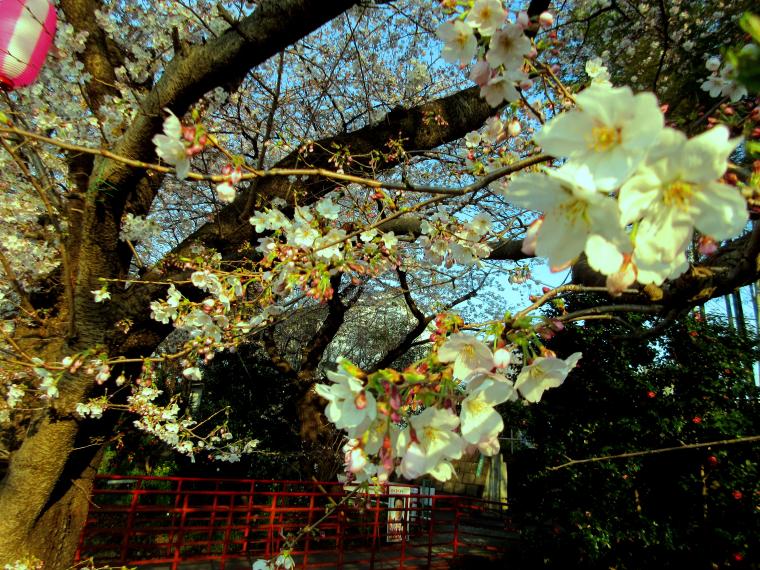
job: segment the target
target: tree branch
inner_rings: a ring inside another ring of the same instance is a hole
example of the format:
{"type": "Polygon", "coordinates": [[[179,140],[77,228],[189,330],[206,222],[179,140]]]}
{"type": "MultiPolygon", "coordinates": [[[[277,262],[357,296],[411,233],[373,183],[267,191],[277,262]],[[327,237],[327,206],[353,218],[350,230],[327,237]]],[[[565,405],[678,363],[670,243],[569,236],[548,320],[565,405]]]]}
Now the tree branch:
{"type": "Polygon", "coordinates": [[[301,381],[307,383],[313,381],[315,372],[327,347],[337,334],[344,322],[346,312],[358,299],[361,295],[361,288],[354,289],[353,296],[347,296],[348,291],[339,292],[342,273],[338,273],[329,280],[334,292],[332,298],[327,302],[328,313],[325,319],[309,343],[309,347],[303,353],[299,367],[298,376],[301,381]],[[345,304],[341,295],[346,295],[348,300],[345,304]]]}
{"type": "Polygon", "coordinates": [[[685,444],[678,446],[657,449],[632,452],[602,456],[578,460],[569,460],[568,462],[555,466],[546,468],[550,471],[555,471],[572,466],[576,465],[636,457],[646,456],[689,449],[694,449],[715,446],[719,446],[760,441],[760,435],[730,439],[699,443],[685,444]]]}
{"type": "MultiPolygon", "coordinates": [[[[411,348],[415,345],[418,338],[425,330],[428,324],[434,320],[436,313],[419,320],[417,325],[411,329],[397,345],[386,353],[386,355],[371,368],[367,373],[372,373],[389,366],[396,360],[405,354],[411,348]]],[[[456,299],[442,308],[440,312],[446,311],[476,296],[478,289],[473,289],[456,299]]]]}

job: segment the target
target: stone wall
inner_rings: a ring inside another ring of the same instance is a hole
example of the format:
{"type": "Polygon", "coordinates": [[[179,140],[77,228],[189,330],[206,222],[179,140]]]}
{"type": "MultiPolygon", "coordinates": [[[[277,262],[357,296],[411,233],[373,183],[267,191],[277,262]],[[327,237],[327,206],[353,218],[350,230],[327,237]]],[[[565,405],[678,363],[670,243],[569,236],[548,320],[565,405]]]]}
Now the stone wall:
{"type": "Polygon", "coordinates": [[[437,492],[448,494],[452,494],[481,497],[483,494],[486,478],[490,468],[491,462],[489,458],[484,458],[480,474],[477,476],[477,469],[481,454],[477,451],[472,454],[452,463],[457,474],[445,483],[435,482],[434,486],[437,492]]]}

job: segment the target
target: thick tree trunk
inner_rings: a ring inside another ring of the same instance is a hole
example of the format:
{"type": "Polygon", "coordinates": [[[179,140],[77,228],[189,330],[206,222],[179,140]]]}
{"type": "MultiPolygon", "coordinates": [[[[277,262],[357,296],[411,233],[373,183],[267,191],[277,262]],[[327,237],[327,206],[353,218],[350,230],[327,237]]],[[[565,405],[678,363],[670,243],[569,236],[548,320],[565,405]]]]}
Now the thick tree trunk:
{"type": "Polygon", "coordinates": [[[90,439],[82,437],[76,420],[47,417],[34,427],[21,448],[14,454],[0,491],[0,565],[33,557],[44,561],[46,570],[66,569],[71,566],[78,542],[79,535],[86,518],[93,478],[102,455],[100,446],[81,447],[90,439]]]}

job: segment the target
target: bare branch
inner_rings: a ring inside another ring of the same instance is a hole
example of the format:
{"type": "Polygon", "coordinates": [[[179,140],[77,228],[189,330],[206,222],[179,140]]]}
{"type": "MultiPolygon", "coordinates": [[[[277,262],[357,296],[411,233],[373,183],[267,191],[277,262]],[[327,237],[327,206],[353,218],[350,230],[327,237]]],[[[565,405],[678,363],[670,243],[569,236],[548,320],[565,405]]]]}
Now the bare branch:
{"type": "Polygon", "coordinates": [[[550,471],[555,471],[572,466],[577,465],[605,461],[653,455],[657,454],[690,449],[695,449],[707,447],[728,445],[744,443],[748,443],[760,441],[760,435],[756,435],[708,442],[696,443],[657,449],[632,452],[610,455],[596,457],[578,460],[570,460],[566,463],[546,468],[550,471]]]}

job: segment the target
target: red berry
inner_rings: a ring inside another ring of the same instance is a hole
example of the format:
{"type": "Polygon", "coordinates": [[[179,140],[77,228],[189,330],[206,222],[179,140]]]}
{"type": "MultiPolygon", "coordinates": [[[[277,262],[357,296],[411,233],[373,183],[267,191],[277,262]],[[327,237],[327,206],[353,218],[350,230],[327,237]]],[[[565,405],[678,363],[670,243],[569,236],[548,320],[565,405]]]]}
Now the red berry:
{"type": "Polygon", "coordinates": [[[655,392],[650,390],[650,391],[647,392],[647,396],[650,398],[654,398],[656,397],[656,393],[655,392]]]}
{"type": "Polygon", "coordinates": [[[702,423],[702,419],[700,416],[696,416],[692,418],[692,422],[695,424],[700,424],[702,423]]]}
{"type": "Polygon", "coordinates": [[[712,467],[715,467],[719,463],[718,458],[714,455],[710,455],[707,459],[708,464],[712,467]]]}
{"type": "Polygon", "coordinates": [[[741,500],[743,497],[742,491],[736,490],[732,492],[732,495],[735,500],[741,500]]]}

